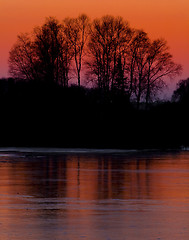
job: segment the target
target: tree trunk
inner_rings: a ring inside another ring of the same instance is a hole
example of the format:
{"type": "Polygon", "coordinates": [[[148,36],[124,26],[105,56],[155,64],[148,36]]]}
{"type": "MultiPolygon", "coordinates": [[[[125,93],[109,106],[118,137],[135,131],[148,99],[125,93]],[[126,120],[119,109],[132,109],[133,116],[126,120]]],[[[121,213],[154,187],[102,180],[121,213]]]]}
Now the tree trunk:
{"type": "Polygon", "coordinates": [[[80,78],[80,72],[78,70],[78,84],[79,88],[81,84],[80,81],[81,83],[80,78]]]}
{"type": "Polygon", "coordinates": [[[147,110],[148,107],[150,95],[150,88],[149,79],[148,82],[147,87],[146,100],[146,106],[145,106],[147,110]]]}
{"type": "Polygon", "coordinates": [[[137,110],[139,110],[140,105],[140,101],[141,95],[140,90],[137,96],[137,110]]]}

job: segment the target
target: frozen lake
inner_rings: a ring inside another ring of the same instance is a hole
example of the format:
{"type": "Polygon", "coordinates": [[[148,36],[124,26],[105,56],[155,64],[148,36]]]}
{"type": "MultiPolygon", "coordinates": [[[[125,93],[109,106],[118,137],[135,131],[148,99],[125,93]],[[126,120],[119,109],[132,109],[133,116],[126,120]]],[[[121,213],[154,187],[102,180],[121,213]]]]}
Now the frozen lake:
{"type": "Polygon", "coordinates": [[[79,239],[100,240],[188,240],[189,236],[189,151],[159,153],[157,152],[117,151],[113,150],[109,151],[71,150],[62,151],[58,148],[54,151],[36,150],[30,153],[28,149],[23,149],[18,152],[13,149],[1,149],[0,154],[0,239],[5,240],[75,240],[79,239]]]}

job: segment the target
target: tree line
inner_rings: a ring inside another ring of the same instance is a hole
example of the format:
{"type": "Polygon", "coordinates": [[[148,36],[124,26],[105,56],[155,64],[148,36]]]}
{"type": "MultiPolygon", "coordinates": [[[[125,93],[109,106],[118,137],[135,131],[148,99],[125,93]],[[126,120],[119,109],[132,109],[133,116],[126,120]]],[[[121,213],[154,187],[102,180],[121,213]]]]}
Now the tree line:
{"type": "Polygon", "coordinates": [[[54,84],[47,84],[41,81],[15,81],[15,79],[0,79],[0,102],[1,116],[0,120],[1,132],[0,146],[52,147],[110,148],[177,148],[183,145],[188,146],[189,142],[188,137],[189,133],[188,124],[189,119],[188,110],[189,102],[184,101],[184,96],[182,92],[183,84],[181,84],[182,88],[175,92],[175,102],[161,102],[149,105],[148,109],[144,109],[141,104],[140,110],[136,109],[135,104],[129,101],[127,96],[116,94],[110,91],[105,97],[99,88],[89,88],[75,86],[65,87],[54,84]]]}
{"type": "Polygon", "coordinates": [[[122,17],[116,17],[108,15],[91,21],[87,15],[83,14],[75,18],[66,18],[61,22],[53,17],[49,17],[42,26],[35,27],[31,33],[25,33],[18,35],[16,42],[10,51],[9,60],[9,72],[13,78],[18,80],[44,82],[48,84],[55,83],[63,87],[68,87],[72,79],[76,77],[78,86],[81,86],[82,78],[103,93],[104,95],[112,93],[127,97],[129,101],[135,100],[138,108],[141,101],[145,101],[146,106],[154,97],[166,84],[166,79],[175,77],[180,74],[182,70],[182,66],[174,62],[173,57],[170,53],[167,43],[164,39],[159,39],[151,40],[145,31],[132,28],[122,17]]]}

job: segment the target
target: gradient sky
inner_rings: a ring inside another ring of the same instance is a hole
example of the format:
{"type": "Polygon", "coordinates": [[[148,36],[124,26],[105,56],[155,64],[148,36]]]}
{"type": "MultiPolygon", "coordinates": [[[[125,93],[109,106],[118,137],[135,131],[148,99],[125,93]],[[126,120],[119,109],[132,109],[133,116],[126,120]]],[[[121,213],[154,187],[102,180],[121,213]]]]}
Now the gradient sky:
{"type": "Polygon", "coordinates": [[[9,50],[15,42],[18,34],[22,32],[30,32],[35,26],[43,24],[46,17],[50,16],[54,16],[61,20],[66,17],[71,16],[75,17],[82,13],[86,13],[91,18],[100,17],[103,15],[110,14],[116,16],[122,16],[125,20],[129,21],[131,27],[140,28],[147,32],[152,39],[162,37],[166,39],[170,47],[170,51],[173,55],[176,62],[182,64],[184,69],[182,76],[178,77],[176,81],[189,77],[189,0],[129,0],[131,1],[123,0],[33,0],[29,1],[23,0],[0,0],[0,77],[8,76],[8,65],[7,63],[9,50]]]}

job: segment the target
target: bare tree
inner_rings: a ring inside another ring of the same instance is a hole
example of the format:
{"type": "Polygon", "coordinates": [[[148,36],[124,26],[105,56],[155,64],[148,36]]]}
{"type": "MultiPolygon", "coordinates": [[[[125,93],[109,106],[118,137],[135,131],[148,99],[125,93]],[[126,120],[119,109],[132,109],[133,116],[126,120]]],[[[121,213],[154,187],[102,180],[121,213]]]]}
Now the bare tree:
{"type": "Polygon", "coordinates": [[[46,21],[44,25],[35,29],[35,39],[34,39],[36,47],[36,51],[39,57],[40,66],[43,71],[43,77],[45,81],[52,82],[57,82],[58,84],[60,77],[59,79],[60,72],[59,70],[61,66],[62,67],[64,68],[65,66],[61,64],[64,60],[64,50],[68,51],[64,45],[63,44],[63,38],[61,29],[62,27],[60,23],[54,18],[49,17],[46,21]]]}
{"type": "Polygon", "coordinates": [[[76,18],[68,18],[64,19],[64,24],[63,22],[64,30],[64,34],[66,35],[67,39],[70,43],[73,49],[74,58],[77,75],[78,82],[78,86],[82,85],[81,84],[81,75],[82,63],[84,52],[84,48],[87,40],[89,28],[89,18],[84,14],[83,14],[76,18]]]}
{"type": "Polygon", "coordinates": [[[118,80],[118,72],[122,67],[124,71],[125,60],[124,55],[129,42],[131,38],[131,31],[129,27],[127,22],[126,22],[120,17],[115,17],[106,15],[100,19],[96,19],[93,21],[90,33],[90,37],[88,46],[89,56],[90,58],[88,62],[88,66],[92,75],[96,77],[96,80],[98,87],[103,89],[107,91],[111,88],[112,90],[115,86],[115,80],[118,80]]]}
{"type": "Polygon", "coordinates": [[[128,91],[130,96],[134,93],[136,97],[137,105],[138,108],[143,93],[145,89],[146,81],[146,76],[147,56],[149,44],[150,41],[147,35],[144,31],[140,30],[135,30],[133,33],[133,38],[130,45],[130,50],[128,54],[128,68],[129,82],[128,80],[129,89],[128,91]]]}
{"type": "Polygon", "coordinates": [[[147,77],[146,96],[146,104],[148,104],[152,93],[158,93],[156,92],[164,86],[165,86],[165,78],[170,77],[168,78],[172,78],[180,74],[182,70],[182,66],[180,64],[176,64],[173,60],[173,56],[169,53],[169,49],[165,40],[161,39],[157,39],[157,40],[152,41],[150,45],[149,46],[149,50],[147,60],[147,74],[146,79],[147,77]]]}
{"type": "Polygon", "coordinates": [[[71,63],[74,56],[74,54],[73,50],[70,45],[69,41],[65,37],[63,33],[62,36],[60,40],[61,45],[60,52],[59,51],[60,55],[58,65],[59,81],[60,84],[65,87],[68,87],[69,75],[69,74],[71,67],[71,63]]]}
{"type": "Polygon", "coordinates": [[[66,40],[62,29],[62,25],[55,18],[49,17],[43,25],[39,27],[36,27],[31,35],[24,34],[18,37],[18,39],[16,43],[13,47],[10,52],[9,59],[9,70],[12,76],[21,78],[29,80],[37,79],[38,80],[43,80],[50,83],[55,82],[67,86],[68,84],[68,74],[70,66],[70,63],[73,57],[73,52],[68,41],[66,40]]]}
{"type": "Polygon", "coordinates": [[[38,58],[36,54],[35,47],[29,35],[30,34],[22,34],[17,37],[17,41],[12,48],[9,53],[9,70],[10,74],[16,78],[19,78],[28,80],[32,80],[38,78],[38,68],[37,64],[38,58]]]}
{"type": "Polygon", "coordinates": [[[134,30],[133,39],[132,39],[127,57],[127,62],[129,97],[136,95],[137,107],[138,109],[141,99],[145,100],[147,106],[154,95],[166,85],[166,78],[169,77],[171,78],[181,73],[182,68],[181,65],[174,63],[172,55],[169,52],[166,41],[162,39],[158,39],[151,41],[148,36],[144,31],[140,30],[134,30]]]}

